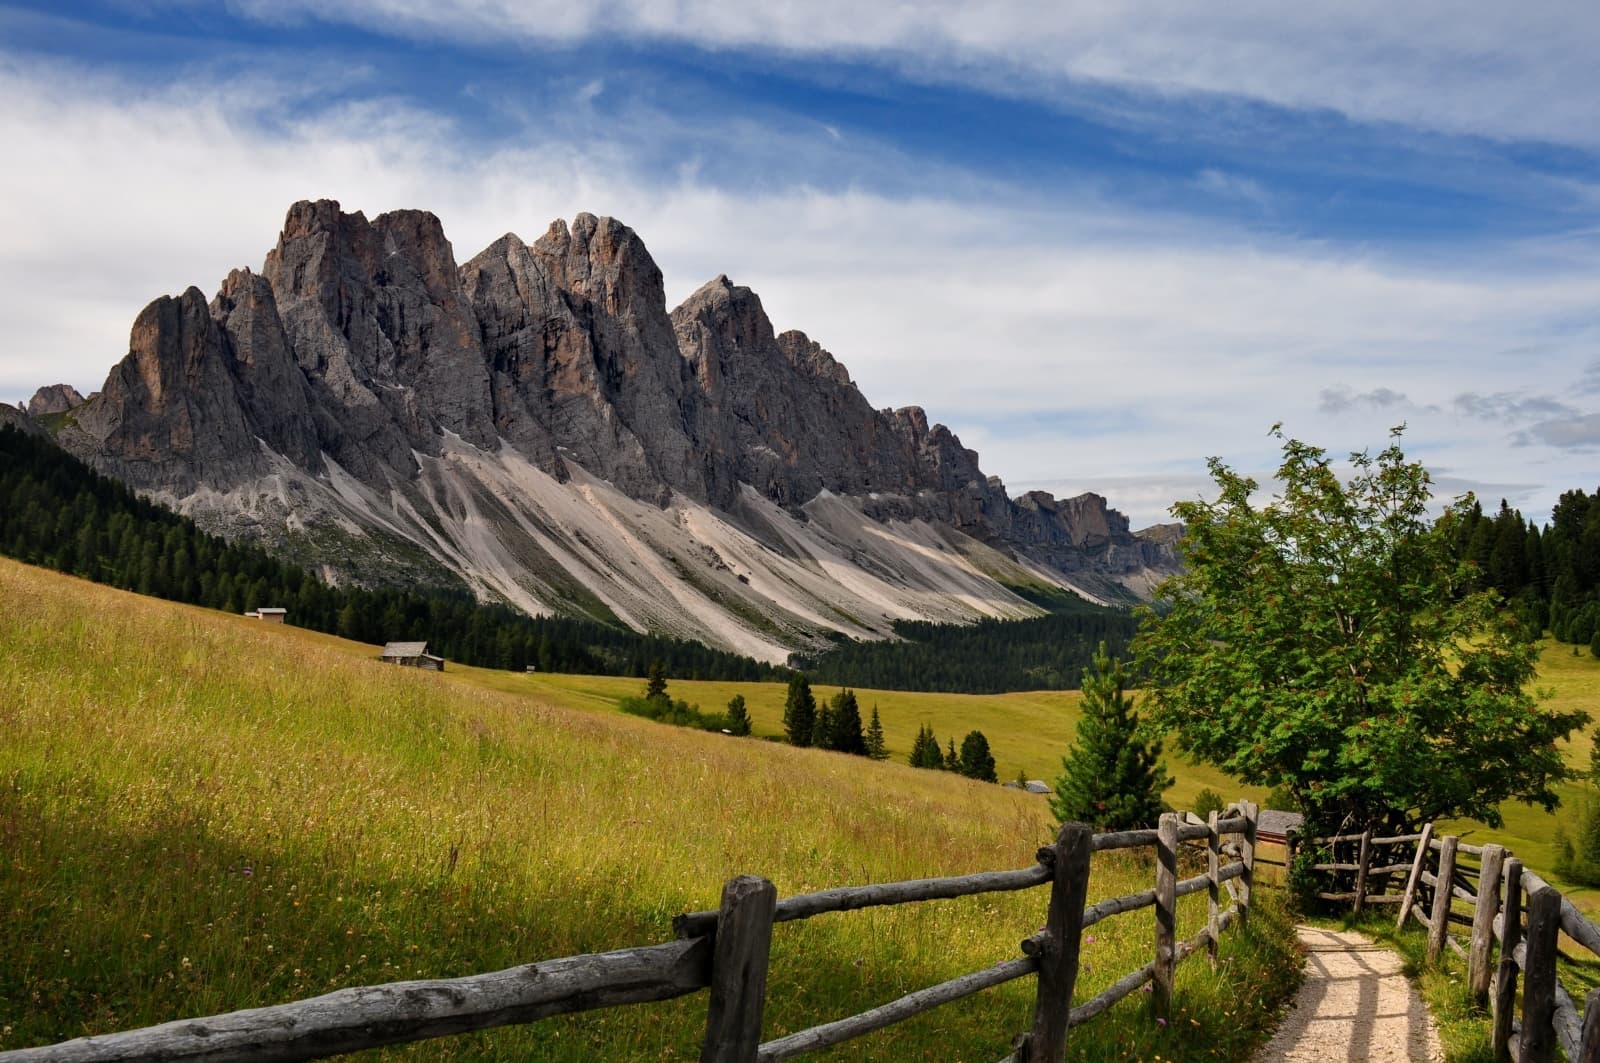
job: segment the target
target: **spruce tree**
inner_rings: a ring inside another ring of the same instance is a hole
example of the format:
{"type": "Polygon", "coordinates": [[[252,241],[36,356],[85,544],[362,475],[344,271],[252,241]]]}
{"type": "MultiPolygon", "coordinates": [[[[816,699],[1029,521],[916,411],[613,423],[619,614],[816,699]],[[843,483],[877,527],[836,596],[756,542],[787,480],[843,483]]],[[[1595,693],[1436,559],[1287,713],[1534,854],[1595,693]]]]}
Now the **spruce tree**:
{"type": "Polygon", "coordinates": [[[952,736],[948,740],[948,748],[943,757],[942,766],[945,771],[960,772],[961,761],[952,736]]]}
{"type": "Polygon", "coordinates": [[[887,759],[888,754],[885,743],[885,738],[877,706],[874,703],[870,722],[865,733],[865,742],[867,755],[871,758],[877,760],[887,759]]]}
{"type": "Polygon", "coordinates": [[[1145,743],[1136,734],[1139,721],[1132,698],[1125,695],[1125,676],[1121,662],[1110,657],[1105,644],[1101,643],[1092,665],[1083,675],[1082,715],[1077,726],[1077,743],[1063,759],[1063,771],[1056,781],[1051,807],[1059,822],[1085,822],[1097,830],[1121,830],[1154,826],[1163,809],[1161,793],[1173,783],[1160,760],[1161,743],[1145,743]]]}
{"type": "Polygon", "coordinates": [[[730,733],[736,736],[747,736],[751,734],[751,722],[748,712],[745,699],[741,693],[732,697],[728,703],[726,717],[730,733]]]}
{"type": "Polygon", "coordinates": [[[853,691],[844,688],[831,699],[826,736],[827,747],[836,751],[857,755],[866,755],[867,748],[862,726],[857,698],[853,691]]]}
{"type": "Polygon", "coordinates": [[[914,767],[936,769],[943,769],[944,759],[930,725],[922,724],[914,741],[909,758],[910,765],[914,767]]]}
{"type": "Polygon", "coordinates": [[[783,716],[784,729],[791,745],[803,747],[812,745],[816,713],[816,702],[805,674],[797,673],[790,677],[783,716]]]}
{"type": "Polygon", "coordinates": [[[966,736],[961,746],[959,771],[964,775],[971,778],[992,783],[998,781],[995,761],[986,737],[981,731],[973,730],[966,736]]]}
{"type": "Polygon", "coordinates": [[[813,721],[811,745],[816,748],[831,749],[832,721],[832,711],[830,703],[825,700],[818,703],[813,721]]]}
{"type": "Polygon", "coordinates": [[[645,697],[650,700],[667,698],[667,681],[665,667],[660,657],[652,660],[649,666],[645,697]]]}

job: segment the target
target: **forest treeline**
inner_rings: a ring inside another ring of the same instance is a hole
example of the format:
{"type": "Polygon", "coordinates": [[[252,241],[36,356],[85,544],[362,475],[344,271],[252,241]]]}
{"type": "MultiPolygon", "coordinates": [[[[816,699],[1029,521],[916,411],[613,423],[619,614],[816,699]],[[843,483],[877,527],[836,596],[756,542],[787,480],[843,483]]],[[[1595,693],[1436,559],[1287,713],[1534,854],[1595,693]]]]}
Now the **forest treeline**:
{"type": "Polygon", "coordinates": [[[1453,534],[1460,556],[1476,566],[1480,587],[1497,589],[1532,633],[1548,630],[1556,640],[1593,648],[1600,657],[1600,541],[1600,489],[1592,495],[1579,488],[1563,493],[1553,510],[1550,523],[1540,527],[1502,500],[1498,511],[1488,515],[1477,502],[1462,514],[1453,534]]]}
{"type": "Polygon", "coordinates": [[[1063,596],[1040,603],[1056,611],[1046,616],[1014,621],[985,620],[970,626],[898,620],[893,628],[903,641],[846,642],[809,660],[792,659],[791,663],[807,668],[816,682],[865,688],[970,693],[991,693],[1035,689],[1076,689],[1100,642],[1119,655],[1133,635],[1136,624],[1131,614],[1063,596]]]}
{"type": "Polygon", "coordinates": [[[589,621],[558,617],[530,617],[506,606],[480,603],[466,591],[333,587],[298,566],[276,559],[259,547],[231,543],[200,530],[191,520],[138,496],[126,486],[99,474],[52,442],[0,425],[0,552],[22,561],[148,595],[237,613],[266,606],[286,607],[291,624],[370,643],[403,640],[428,641],[430,651],[454,661],[491,668],[644,676],[651,662],[660,660],[674,677],[761,681],[786,676],[785,670],[692,641],[638,633],[589,621]]]}

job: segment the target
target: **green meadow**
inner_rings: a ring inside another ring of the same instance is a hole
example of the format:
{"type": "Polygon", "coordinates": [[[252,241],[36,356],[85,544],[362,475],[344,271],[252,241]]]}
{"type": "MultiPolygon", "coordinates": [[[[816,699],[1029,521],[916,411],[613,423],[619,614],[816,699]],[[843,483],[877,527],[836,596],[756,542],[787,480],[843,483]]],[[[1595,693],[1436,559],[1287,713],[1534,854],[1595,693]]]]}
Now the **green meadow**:
{"type": "MultiPolygon", "coordinates": [[[[974,726],[990,735],[1003,772],[1051,777],[1074,721],[1071,697],[1022,695],[994,699],[873,693],[898,758],[887,763],[663,726],[617,713],[613,702],[638,682],[480,672],[421,673],[379,664],[374,647],[133,595],[0,560],[0,1011],[0,1050],[296,999],[351,985],[476,973],[552,957],[669,940],[672,915],[713,906],[727,877],[754,872],[775,880],[781,896],[839,885],[1027,866],[1052,827],[1042,799],[899,763],[920,721],[958,739],[974,726]]],[[[769,1037],[863,1010],[913,990],[1010,958],[1043,920],[1046,896],[1039,890],[828,916],[776,929],[765,1032],[769,1037]]],[[[1164,1028],[1134,999],[1074,1034],[1071,1058],[1239,1059],[1296,982],[1287,916],[1267,890],[1248,934],[1228,934],[1215,976],[1197,959],[1180,971],[1177,1016],[1164,1028]]],[[[612,1009],[382,1052],[422,1058],[665,1059],[697,1056],[706,994],[663,1004],[612,1009]]],[[[1033,984],[1024,979],[824,1054],[831,1059],[995,1059],[1030,1022],[1033,984]]],[[[1080,1000],[1149,960],[1153,932],[1148,911],[1106,921],[1086,939],[1080,1000]]],[[[712,708],[745,691],[762,733],[776,733],[781,687],[673,683],[673,693],[712,708]]],[[[1091,899],[1149,888],[1149,860],[1109,853],[1095,859],[1091,899]]],[[[1181,935],[1204,921],[1203,900],[1180,904],[1181,935]]],[[[1224,781],[1179,770],[1190,790],[1206,782],[1228,794],[1224,781]]]]}

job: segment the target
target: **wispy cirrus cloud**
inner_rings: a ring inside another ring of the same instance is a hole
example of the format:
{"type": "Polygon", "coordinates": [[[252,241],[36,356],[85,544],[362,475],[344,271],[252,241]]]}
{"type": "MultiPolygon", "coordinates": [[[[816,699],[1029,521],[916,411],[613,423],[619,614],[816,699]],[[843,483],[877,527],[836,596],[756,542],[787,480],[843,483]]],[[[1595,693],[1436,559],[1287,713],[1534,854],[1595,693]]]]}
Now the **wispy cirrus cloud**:
{"type": "Polygon", "coordinates": [[[1469,18],[1446,0],[1426,0],[1399,6],[1364,0],[1332,5],[1265,5],[1244,0],[1196,5],[1170,0],[1044,6],[1013,0],[977,5],[948,0],[909,5],[863,5],[847,0],[819,0],[805,5],[753,3],[731,6],[712,0],[613,0],[590,4],[535,0],[511,5],[495,0],[354,0],[331,6],[312,0],[235,0],[234,9],[266,21],[313,19],[354,24],[375,32],[472,41],[572,44],[601,37],[672,43],[711,50],[754,49],[799,56],[840,56],[896,63],[912,75],[1057,99],[1069,84],[1114,86],[1152,95],[1236,97],[1290,109],[1335,112],[1358,122],[1393,123],[1450,133],[1600,146],[1600,123],[1591,104],[1598,83],[1593,56],[1600,51],[1600,8],[1582,3],[1475,5],[1469,18]]]}

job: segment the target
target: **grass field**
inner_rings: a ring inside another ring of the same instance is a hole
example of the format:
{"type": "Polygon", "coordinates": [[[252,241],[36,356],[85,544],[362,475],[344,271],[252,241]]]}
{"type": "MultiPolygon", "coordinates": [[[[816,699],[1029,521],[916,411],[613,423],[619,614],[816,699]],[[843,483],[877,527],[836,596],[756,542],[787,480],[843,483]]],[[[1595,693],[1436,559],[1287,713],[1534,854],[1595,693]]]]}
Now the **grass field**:
{"type": "MultiPolygon", "coordinates": [[[[953,736],[958,749],[970,730],[982,730],[990,744],[1002,782],[1022,774],[1052,783],[1061,770],[1061,756],[1075,741],[1081,694],[1076,691],[1046,691],[985,695],[857,690],[863,718],[868,721],[874,705],[879,710],[891,759],[904,764],[920,725],[930,724],[944,747],[953,736]]],[[[507,693],[533,693],[574,708],[614,711],[619,697],[641,694],[644,680],[618,677],[555,674],[525,675],[483,669],[457,668],[453,670],[462,682],[507,693]]],[[[709,711],[722,711],[735,693],[745,696],[756,737],[781,738],[785,684],[670,680],[669,692],[709,711]]],[[[1177,780],[1165,798],[1176,807],[1188,807],[1201,788],[1210,788],[1228,800],[1243,796],[1260,801],[1267,791],[1243,786],[1209,766],[1189,764],[1168,753],[1169,769],[1177,780]]],[[[813,689],[819,704],[841,688],[817,684],[813,689]]]]}
{"type": "MultiPolygon", "coordinates": [[[[1475,844],[1494,841],[1505,845],[1557,886],[1593,917],[1600,913],[1600,891],[1564,883],[1554,873],[1556,830],[1561,821],[1571,819],[1573,804],[1582,797],[1584,785],[1572,782],[1559,788],[1564,808],[1548,814],[1543,809],[1512,802],[1501,807],[1505,822],[1501,829],[1490,829],[1474,822],[1451,823],[1448,828],[1475,844]]],[[[1587,712],[1593,722],[1574,737],[1568,748],[1568,760],[1575,768],[1588,769],[1595,722],[1600,722],[1600,662],[1585,649],[1575,657],[1568,645],[1546,641],[1540,663],[1538,686],[1554,695],[1545,704],[1555,709],[1587,712]]]]}
{"type": "MultiPolygon", "coordinates": [[[[1043,802],[1013,791],[905,766],[671,728],[617,714],[610,700],[637,682],[452,671],[439,676],[380,665],[372,648],[289,628],[146,599],[0,560],[0,1045],[1,1049],[305,997],[343,985],[477,973],[548,957],[668,940],[674,913],[714,906],[722,881],[738,872],[768,875],[784,895],[836,885],[1025,866],[1051,831],[1043,802]]],[[[768,1037],[867,1008],[911,990],[1009,958],[1044,919],[1042,890],[839,915],[777,928],[767,1016],[768,1037]]],[[[1217,978],[1198,960],[1180,972],[1179,1016],[1162,1028],[1133,1000],[1073,1035],[1072,1059],[1237,1059],[1294,982],[1284,913],[1265,902],[1250,935],[1229,935],[1217,978]]],[[[696,1056],[705,1003],[701,994],[666,1004],[604,1011],[387,1052],[424,1058],[653,1059],[696,1056]]],[[[920,719],[958,738],[973,726],[990,733],[1003,769],[1048,776],[1071,731],[1071,698],[1026,695],[994,700],[882,694],[876,696],[893,746],[903,752],[920,719]]],[[[829,1059],[997,1059],[1029,1020],[1032,986],[1026,979],[839,1049],[829,1059]]],[[[1087,943],[1080,998],[1148,960],[1152,934],[1148,911],[1101,924],[1087,943]]],[[[1148,888],[1153,872],[1136,858],[1096,858],[1091,897],[1148,888]]],[[[778,687],[747,691],[760,730],[776,730],[778,687]]],[[[673,683],[676,695],[720,707],[731,687],[673,683]]],[[[1180,933],[1203,919],[1203,901],[1181,905],[1180,933]]]]}

